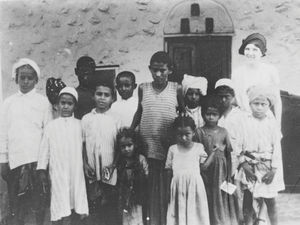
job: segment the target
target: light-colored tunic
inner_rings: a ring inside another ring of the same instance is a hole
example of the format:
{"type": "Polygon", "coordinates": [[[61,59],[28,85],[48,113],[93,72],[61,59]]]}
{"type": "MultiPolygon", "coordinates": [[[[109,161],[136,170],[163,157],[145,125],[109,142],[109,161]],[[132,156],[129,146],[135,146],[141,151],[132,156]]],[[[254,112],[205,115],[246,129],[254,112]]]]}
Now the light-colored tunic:
{"type": "MultiPolygon", "coordinates": [[[[261,178],[267,173],[268,169],[260,164],[254,167],[254,172],[258,179],[254,184],[252,188],[254,198],[262,197],[267,198],[271,198],[276,197],[279,191],[284,190],[285,186],[284,187],[283,173],[282,158],[280,141],[281,139],[281,134],[274,118],[267,117],[262,120],[256,119],[252,115],[248,115],[246,122],[246,133],[247,137],[246,141],[245,150],[252,153],[257,159],[263,159],[266,166],[270,168],[272,167],[277,168],[273,181],[268,185],[262,182],[261,178]]],[[[239,174],[238,179],[245,181],[244,175],[241,170],[239,174]]]]}
{"type": "Polygon", "coordinates": [[[34,89],[27,93],[24,94],[19,91],[11,96],[4,100],[3,105],[1,109],[0,120],[0,163],[9,163],[10,169],[13,169],[19,166],[37,161],[40,143],[42,138],[43,130],[48,120],[48,102],[47,98],[38,93],[34,89]]]}
{"type": "Polygon", "coordinates": [[[218,124],[220,127],[224,127],[228,132],[232,149],[231,156],[232,156],[231,161],[232,159],[232,175],[233,175],[238,171],[236,171],[240,162],[240,154],[243,150],[245,138],[245,121],[247,117],[247,114],[238,107],[233,107],[226,117],[223,116],[219,119],[218,124]]]}
{"type": "Polygon", "coordinates": [[[177,83],[172,82],[168,82],[168,84],[163,91],[159,92],[153,89],[152,83],[145,83],[141,84],[143,94],[141,103],[143,110],[140,126],[140,132],[145,141],[147,145],[147,157],[162,160],[166,159],[166,150],[164,144],[169,133],[172,124],[176,116],[176,108],[178,104],[177,97],[177,83]]]}
{"type": "Polygon", "coordinates": [[[204,126],[204,121],[201,114],[201,107],[199,106],[193,109],[189,109],[188,107],[186,107],[186,111],[189,116],[193,118],[197,128],[199,128],[203,126],[204,126]]]}
{"type": "Polygon", "coordinates": [[[138,100],[136,97],[132,97],[126,100],[122,99],[121,99],[116,102],[113,103],[111,107],[112,112],[113,112],[118,115],[122,122],[122,126],[130,127],[134,116],[138,106],[138,100]]]}
{"type": "Polygon", "coordinates": [[[94,108],[90,113],[86,114],[82,119],[83,139],[86,144],[87,156],[89,165],[95,170],[97,180],[101,180],[106,183],[113,185],[115,185],[117,180],[117,172],[115,169],[110,180],[109,181],[103,180],[102,171],[105,167],[109,166],[113,163],[115,155],[115,144],[116,136],[121,126],[121,122],[117,115],[110,110],[109,110],[104,113],[97,113],[94,108]]]}
{"type": "Polygon", "coordinates": [[[88,207],[85,182],[83,167],[82,150],[82,130],[80,121],[72,117],[64,118],[60,117],[50,122],[46,127],[40,148],[37,170],[38,169],[47,169],[48,163],[51,183],[51,221],[56,221],[71,214],[71,210],[74,209],[77,214],[88,214],[88,207]]]}
{"type": "Polygon", "coordinates": [[[234,70],[232,76],[232,80],[235,85],[235,91],[236,97],[238,104],[241,108],[241,109],[246,111],[251,112],[249,104],[249,100],[248,98],[247,91],[250,87],[259,85],[260,86],[265,86],[272,89],[274,94],[276,97],[276,102],[274,108],[276,119],[280,128],[282,109],[282,104],[280,96],[280,91],[279,86],[280,82],[279,78],[278,71],[273,65],[261,62],[257,62],[257,63],[253,65],[249,64],[245,64],[241,66],[234,70]]]}
{"type": "Polygon", "coordinates": [[[172,145],[169,150],[166,162],[166,168],[173,170],[173,176],[171,184],[171,193],[167,216],[167,225],[193,225],[197,224],[206,225],[210,225],[207,197],[204,184],[200,174],[200,161],[204,161],[207,157],[207,155],[202,144],[198,143],[194,143],[194,146],[190,149],[181,149],[176,145],[172,145]]]}

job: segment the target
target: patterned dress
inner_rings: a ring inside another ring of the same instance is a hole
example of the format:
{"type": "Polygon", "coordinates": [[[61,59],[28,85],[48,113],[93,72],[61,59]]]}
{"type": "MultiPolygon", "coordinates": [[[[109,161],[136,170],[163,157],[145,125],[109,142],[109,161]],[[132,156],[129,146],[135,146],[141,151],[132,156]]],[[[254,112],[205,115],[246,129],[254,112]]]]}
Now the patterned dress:
{"type": "Polygon", "coordinates": [[[181,149],[176,145],[172,145],[169,149],[166,164],[166,169],[172,169],[173,173],[173,176],[171,184],[171,193],[167,216],[167,225],[195,225],[193,224],[209,225],[209,217],[207,197],[204,184],[200,174],[200,162],[205,160],[207,156],[202,144],[198,143],[194,143],[194,146],[190,149],[181,149]]]}

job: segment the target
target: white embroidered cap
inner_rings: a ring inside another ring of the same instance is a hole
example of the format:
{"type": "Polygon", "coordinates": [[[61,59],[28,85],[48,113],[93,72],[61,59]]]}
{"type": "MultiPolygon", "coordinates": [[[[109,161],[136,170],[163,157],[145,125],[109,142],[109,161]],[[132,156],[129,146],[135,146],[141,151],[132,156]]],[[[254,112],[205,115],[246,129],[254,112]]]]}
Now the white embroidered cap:
{"type": "Polygon", "coordinates": [[[76,100],[77,102],[78,100],[78,94],[75,88],[71,87],[67,87],[69,86],[65,87],[59,92],[59,96],[62,94],[69,94],[73,96],[76,100]]]}
{"type": "Polygon", "coordinates": [[[13,66],[12,71],[12,78],[15,79],[16,79],[17,71],[17,69],[21,67],[22,66],[26,65],[30,65],[36,72],[38,79],[40,76],[40,69],[37,64],[37,63],[32,60],[28,58],[23,58],[19,59],[13,66]]]}

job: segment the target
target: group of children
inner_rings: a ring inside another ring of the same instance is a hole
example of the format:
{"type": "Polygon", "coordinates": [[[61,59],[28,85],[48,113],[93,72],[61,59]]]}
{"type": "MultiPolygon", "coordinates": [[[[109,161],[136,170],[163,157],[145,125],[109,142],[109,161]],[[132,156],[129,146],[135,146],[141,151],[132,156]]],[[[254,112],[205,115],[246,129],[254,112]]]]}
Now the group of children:
{"type": "MultiPolygon", "coordinates": [[[[276,103],[276,94],[266,86],[255,85],[247,90],[250,112],[241,110],[235,97],[236,83],[224,78],[217,81],[214,92],[207,95],[207,78],[185,75],[181,85],[167,80],[172,71],[172,63],[167,53],[161,51],[155,53],[151,58],[149,68],[154,81],[138,85],[138,99],[133,94],[137,86],[134,74],[128,71],[121,72],[117,76],[115,82],[94,76],[95,64],[92,58],[85,56],[78,60],[75,71],[80,85],[75,89],[67,86],[59,79],[50,78],[47,83],[47,96],[51,104],[50,108],[46,98],[34,91],[40,75],[40,71],[36,63],[28,59],[21,59],[14,65],[13,75],[19,87],[19,92],[5,100],[1,112],[0,157],[2,176],[8,183],[10,211],[10,224],[24,224],[25,212],[29,207],[25,203],[27,199],[31,200],[38,224],[43,224],[45,208],[41,202],[45,201],[45,196],[50,191],[50,213],[53,224],[71,224],[140,225],[144,224],[159,225],[192,225],[196,224],[215,225],[254,224],[259,224],[266,205],[271,225],[277,225],[277,216],[275,198],[278,192],[284,188],[282,177],[282,169],[279,126],[270,109],[276,103]],[[117,91],[122,99],[117,101],[117,91]]],[[[261,46],[251,43],[260,51],[261,46]]]]}

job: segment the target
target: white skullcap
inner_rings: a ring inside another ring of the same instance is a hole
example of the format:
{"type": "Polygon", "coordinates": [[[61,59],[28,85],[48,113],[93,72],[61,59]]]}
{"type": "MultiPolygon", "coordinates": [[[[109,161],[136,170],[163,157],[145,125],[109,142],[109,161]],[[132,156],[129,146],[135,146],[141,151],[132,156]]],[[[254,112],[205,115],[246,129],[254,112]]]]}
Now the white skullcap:
{"type": "Polygon", "coordinates": [[[40,69],[36,63],[32,60],[27,58],[23,58],[19,59],[13,66],[12,71],[12,78],[15,79],[17,74],[17,69],[21,67],[22,66],[26,65],[30,65],[35,71],[37,75],[38,79],[40,76],[40,69]]]}
{"type": "Polygon", "coordinates": [[[250,103],[257,98],[262,97],[267,98],[270,103],[271,106],[275,104],[276,100],[276,96],[272,87],[268,86],[251,86],[247,91],[248,98],[250,103]]]}
{"type": "Polygon", "coordinates": [[[77,102],[78,100],[78,94],[75,88],[71,87],[67,87],[69,86],[65,87],[59,92],[59,96],[63,94],[69,94],[73,96],[76,100],[77,102]]]}
{"type": "Polygon", "coordinates": [[[232,80],[227,78],[222,78],[218,80],[215,85],[215,89],[218,87],[223,86],[227,86],[233,89],[234,91],[235,87],[234,89],[234,84],[232,80]]]}
{"type": "Polygon", "coordinates": [[[183,89],[184,95],[185,95],[188,89],[191,88],[199,89],[202,95],[206,95],[207,91],[207,87],[208,83],[207,79],[204,77],[200,77],[202,76],[197,77],[185,74],[182,83],[183,89]]]}

